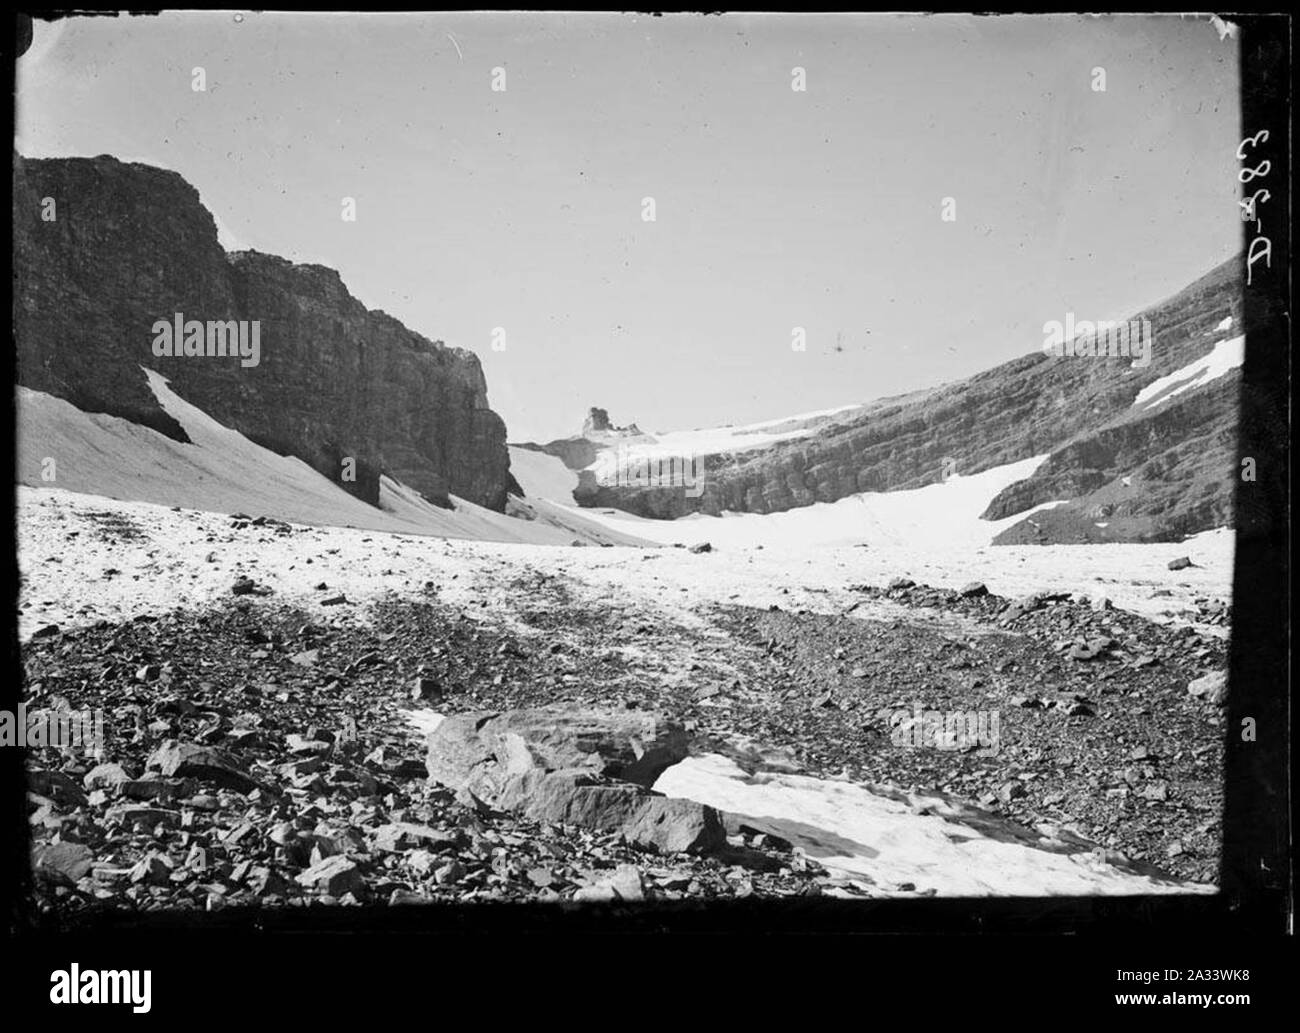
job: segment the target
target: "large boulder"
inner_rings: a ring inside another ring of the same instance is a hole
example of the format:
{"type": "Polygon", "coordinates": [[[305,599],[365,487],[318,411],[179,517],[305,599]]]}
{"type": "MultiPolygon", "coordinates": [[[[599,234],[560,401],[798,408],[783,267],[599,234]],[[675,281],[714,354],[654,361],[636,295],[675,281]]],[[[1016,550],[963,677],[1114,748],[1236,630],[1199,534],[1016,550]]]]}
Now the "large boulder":
{"type": "Polygon", "coordinates": [[[651,713],[584,709],[565,704],[528,710],[458,715],[446,719],[430,734],[427,763],[430,781],[469,794],[493,808],[522,814],[532,820],[619,831],[633,845],[661,852],[705,852],[725,846],[725,830],[717,811],[693,801],[667,798],[650,788],[665,768],[687,757],[688,739],[684,730],[651,713]]]}
{"type": "Polygon", "coordinates": [[[585,772],[650,788],[664,770],[688,756],[689,738],[683,729],[649,712],[587,709],[564,704],[498,713],[461,714],[446,718],[430,735],[426,766],[431,780],[456,789],[467,789],[489,804],[494,804],[507,778],[534,770],[585,772]]]}
{"type": "Polygon", "coordinates": [[[689,753],[689,739],[685,730],[652,713],[639,711],[585,710],[564,706],[508,711],[489,724],[488,730],[522,743],[532,764],[551,770],[570,768],[590,769],[602,775],[650,788],[666,768],[684,759],[689,753]]]}

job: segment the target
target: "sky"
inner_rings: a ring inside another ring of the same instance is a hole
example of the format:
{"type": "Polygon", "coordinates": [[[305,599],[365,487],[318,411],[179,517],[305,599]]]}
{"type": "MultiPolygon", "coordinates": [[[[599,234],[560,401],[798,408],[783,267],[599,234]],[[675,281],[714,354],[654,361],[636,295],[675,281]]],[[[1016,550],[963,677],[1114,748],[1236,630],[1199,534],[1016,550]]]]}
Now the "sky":
{"type": "Polygon", "coordinates": [[[1048,320],[1122,318],[1175,292],[1240,250],[1237,45],[1202,17],[796,15],[470,14],[319,15],[206,12],[37,22],[33,47],[18,61],[16,150],[29,157],[110,155],[176,170],[199,189],[227,244],[335,267],[354,296],[428,337],[477,352],[511,441],[542,441],[577,433],[589,406],[648,431],[748,423],[861,402],[957,379],[1040,348],[1048,320]],[[342,219],[344,197],[355,200],[355,222],[342,219]],[[193,90],[195,68],[203,68],[207,90],[193,90]]]}

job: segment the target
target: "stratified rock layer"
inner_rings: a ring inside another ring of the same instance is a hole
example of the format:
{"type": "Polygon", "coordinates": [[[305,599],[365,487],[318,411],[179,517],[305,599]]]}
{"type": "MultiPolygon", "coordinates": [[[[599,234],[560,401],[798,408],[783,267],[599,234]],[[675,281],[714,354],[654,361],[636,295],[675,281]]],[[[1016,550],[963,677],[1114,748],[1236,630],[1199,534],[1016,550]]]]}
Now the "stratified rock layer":
{"type": "Polygon", "coordinates": [[[349,293],[335,270],[250,251],[227,254],[218,242],[216,226],[194,187],[176,173],[103,156],[92,159],[26,159],[14,156],[14,277],[18,383],[66,399],[85,411],[121,416],[183,441],[186,434],[152,396],[142,366],[164,374],[179,395],[258,444],[300,459],[356,496],[377,504],[380,473],[387,473],[444,506],[450,493],[501,511],[511,484],[504,422],[488,406],[481,364],[472,353],[428,340],[381,311],[370,311],[349,293]],[[260,321],[260,363],[247,368],[235,357],[158,357],[153,354],[154,323],[180,313],[188,320],[260,321]]]}

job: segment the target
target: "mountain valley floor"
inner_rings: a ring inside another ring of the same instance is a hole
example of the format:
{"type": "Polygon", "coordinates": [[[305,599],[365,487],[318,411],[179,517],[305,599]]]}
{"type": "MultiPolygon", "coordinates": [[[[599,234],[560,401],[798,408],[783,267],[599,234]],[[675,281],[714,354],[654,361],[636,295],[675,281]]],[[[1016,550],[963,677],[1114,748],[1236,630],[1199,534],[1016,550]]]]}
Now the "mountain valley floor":
{"type": "Polygon", "coordinates": [[[95,760],[52,749],[28,754],[38,902],[54,916],[101,908],[157,909],[351,902],[666,900],[745,897],[1114,894],[1213,891],[1222,829],[1222,706],[1203,680],[1226,668],[1232,535],[1218,531],[1177,545],[996,548],[894,556],[863,548],[570,548],[457,541],[255,520],[20,487],[20,622],[27,705],[106,711],[106,755],[95,760]],[[654,788],[719,808],[727,818],[728,847],[710,856],[646,854],[613,834],[492,812],[425,780],[423,730],[432,716],[556,705],[654,712],[690,731],[693,757],[666,771],[654,788]],[[897,714],[914,710],[998,712],[996,748],[899,745],[897,714]],[[222,764],[149,775],[170,741],[221,750],[222,764]],[[1194,565],[1171,572],[1168,562],[1186,553],[1194,565]]]}

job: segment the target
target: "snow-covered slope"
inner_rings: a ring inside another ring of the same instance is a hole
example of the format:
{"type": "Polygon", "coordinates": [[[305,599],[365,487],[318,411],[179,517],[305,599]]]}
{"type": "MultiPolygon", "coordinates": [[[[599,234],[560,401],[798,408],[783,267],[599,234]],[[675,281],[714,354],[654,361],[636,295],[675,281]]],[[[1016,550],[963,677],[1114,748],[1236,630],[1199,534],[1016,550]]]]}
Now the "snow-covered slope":
{"type": "MultiPolygon", "coordinates": [[[[1034,591],[1076,592],[1109,598],[1115,606],[1161,620],[1194,615],[1196,597],[1231,598],[1234,535],[1212,531],[1180,543],[965,548],[924,541],[886,548],[796,544],[761,549],[722,547],[702,556],[680,549],[531,547],[512,543],[462,541],[325,526],[307,527],[292,535],[234,531],[227,516],[142,502],[123,502],[56,489],[18,487],[18,557],[24,593],[18,618],[21,638],[47,623],[66,625],[101,619],[121,620],[175,606],[200,608],[229,595],[232,578],[243,574],[272,587],[278,600],[315,606],[322,581],[363,605],[391,593],[410,595],[432,580],[444,602],[475,611],[508,613],[520,603],[515,583],[521,572],[563,579],[577,596],[628,618],[696,622],[695,612],[719,605],[777,606],[835,614],[862,601],[855,584],[884,584],[899,574],[946,589],[982,580],[992,592],[1014,599],[1034,591]],[[1171,573],[1167,562],[1184,554],[1196,565],[1171,573]]],[[[678,522],[686,542],[705,540],[686,532],[720,521],[682,522],[678,522]]]]}
{"type": "Polygon", "coordinates": [[[576,473],[568,469],[559,458],[539,451],[509,445],[510,468],[512,474],[528,499],[544,499],[569,504],[573,503],[573,489],[578,485],[579,479],[576,473]]]}
{"type": "Polygon", "coordinates": [[[491,541],[568,545],[575,540],[634,542],[608,529],[595,527],[581,515],[564,514],[564,526],[557,526],[547,513],[533,520],[520,520],[453,497],[454,510],[441,509],[400,483],[386,477],[381,480],[380,508],[373,507],[342,490],[297,458],[277,455],[222,425],[172,391],[162,375],[146,369],[149,385],[165,411],[180,423],[191,441],[185,444],[122,418],[83,412],[64,400],[26,388],[18,387],[18,482],[33,486],[221,513],[244,512],[304,524],[337,526],[491,541]]]}
{"type": "MultiPolygon", "coordinates": [[[[1114,605],[1156,618],[1194,611],[1193,597],[1231,595],[1233,534],[1211,531],[1189,541],[1151,545],[985,547],[1001,525],[978,518],[991,496],[1034,470],[1036,459],[910,491],[862,495],[777,514],[647,520],[619,511],[582,509],[533,494],[520,503],[533,519],[515,519],[458,501],[456,511],[442,511],[395,481],[382,484],[383,510],[364,505],[299,462],[263,450],[179,400],[158,377],[153,387],[195,442],[186,446],[125,420],[85,413],[45,394],[19,390],[19,549],[23,576],[33,578],[34,597],[20,617],[26,633],[43,623],[67,621],[71,615],[117,617],[166,603],[198,605],[227,593],[234,572],[260,578],[276,570],[271,582],[280,596],[312,600],[318,581],[347,586],[349,598],[375,598],[387,592],[408,592],[431,579],[445,585],[444,594],[467,605],[506,591],[517,564],[582,581],[603,606],[636,605],[664,615],[735,602],[840,611],[855,600],[852,584],[885,582],[898,574],[945,588],[983,580],[993,592],[1011,597],[1046,589],[1107,596],[1114,605]],[[228,533],[228,522],[212,514],[240,511],[316,526],[312,566],[295,560],[302,544],[270,535],[265,543],[237,535],[227,548],[212,543],[228,533]],[[147,531],[138,549],[128,541],[110,544],[93,534],[68,539],[66,531],[90,526],[110,512],[147,531]],[[713,555],[697,556],[680,549],[519,549],[519,542],[568,545],[574,541],[715,545],[713,555]],[[484,541],[457,545],[454,555],[471,565],[447,572],[448,553],[408,545],[407,534],[484,541]],[[1171,576],[1167,563],[1188,554],[1197,565],[1171,576]],[[42,480],[42,460],[55,459],[55,481],[42,480]],[[126,571],[128,576],[99,580],[99,570],[126,571]],[[85,592],[86,570],[96,579],[93,600],[85,592]],[[195,564],[192,557],[212,553],[215,561],[195,564]],[[372,530],[397,534],[370,542],[372,530]]],[[[550,491],[571,475],[555,457],[535,453],[534,488],[550,491]]]]}
{"type": "MultiPolygon", "coordinates": [[[[704,540],[729,547],[777,546],[858,545],[901,548],[909,551],[923,547],[964,548],[986,546],[1004,529],[1030,514],[1021,513],[1000,522],[979,519],[989,502],[1006,487],[1030,477],[1047,457],[1040,456],[966,477],[954,474],[944,482],[909,491],[856,494],[837,501],[769,514],[725,514],[719,518],[696,514],[672,520],[653,520],[615,509],[578,508],[571,495],[578,478],[557,456],[527,449],[511,448],[512,470],[530,499],[547,499],[612,531],[661,544],[693,544],[704,540]]],[[[760,429],[787,425],[790,421],[746,427],[664,434],[648,447],[664,454],[683,455],[673,448],[688,441],[714,449],[726,435],[755,431],[765,441],[760,429]]],[[[614,463],[615,453],[609,450],[591,469],[614,463]]],[[[796,420],[839,413],[835,409],[823,414],[809,414],[796,420]]]]}
{"type": "Polygon", "coordinates": [[[954,475],[946,481],[910,491],[856,494],[837,501],[769,514],[727,514],[721,517],[694,515],[669,521],[650,520],[613,509],[587,509],[582,512],[605,526],[665,544],[706,540],[716,545],[737,546],[835,545],[854,544],[912,549],[929,547],[976,547],[989,544],[1002,529],[1025,518],[1023,513],[999,522],[979,519],[989,502],[1003,489],[1030,476],[1046,457],[1040,456],[966,477],[954,475]]]}
{"type": "Polygon", "coordinates": [[[850,405],[740,426],[728,426],[638,435],[622,444],[613,437],[604,442],[607,446],[588,468],[599,481],[613,483],[619,471],[630,463],[659,459],[687,460],[708,455],[735,454],[766,447],[778,442],[808,436],[839,415],[860,410],[862,406],[850,405]]]}

